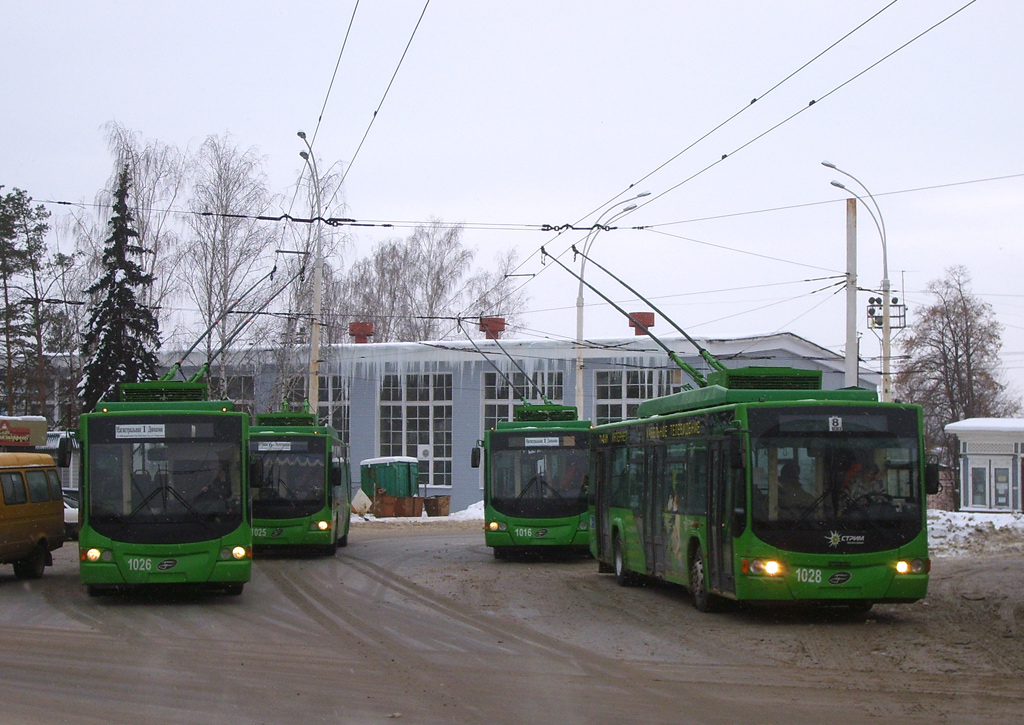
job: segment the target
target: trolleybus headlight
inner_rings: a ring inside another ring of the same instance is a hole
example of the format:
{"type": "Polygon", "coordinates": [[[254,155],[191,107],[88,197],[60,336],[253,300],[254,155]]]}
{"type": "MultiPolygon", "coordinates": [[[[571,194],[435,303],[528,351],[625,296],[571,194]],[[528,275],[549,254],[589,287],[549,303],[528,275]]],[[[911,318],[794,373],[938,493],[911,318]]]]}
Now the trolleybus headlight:
{"type": "Polygon", "coordinates": [[[239,560],[247,558],[248,553],[245,547],[240,546],[236,546],[231,549],[231,554],[234,559],[239,560]]]}
{"type": "Polygon", "coordinates": [[[488,530],[493,531],[505,531],[507,527],[506,526],[505,522],[492,521],[488,523],[488,530]]]}
{"type": "Polygon", "coordinates": [[[91,548],[83,551],[83,558],[91,562],[96,562],[100,560],[102,553],[99,549],[91,548]]]}
{"type": "Polygon", "coordinates": [[[310,530],[319,531],[328,531],[330,528],[330,522],[325,520],[315,521],[310,523],[310,530]]]}
{"type": "Polygon", "coordinates": [[[742,565],[744,573],[757,575],[778,576],[782,571],[781,563],[775,560],[768,560],[754,559],[752,560],[743,560],[742,565]]]}
{"type": "Polygon", "coordinates": [[[578,528],[580,531],[584,531],[588,529],[588,523],[585,519],[581,519],[578,524],[578,528]]]}
{"type": "Polygon", "coordinates": [[[901,574],[913,573],[917,574],[926,572],[930,569],[928,560],[915,559],[910,561],[904,560],[897,561],[896,568],[897,572],[901,574]]]}

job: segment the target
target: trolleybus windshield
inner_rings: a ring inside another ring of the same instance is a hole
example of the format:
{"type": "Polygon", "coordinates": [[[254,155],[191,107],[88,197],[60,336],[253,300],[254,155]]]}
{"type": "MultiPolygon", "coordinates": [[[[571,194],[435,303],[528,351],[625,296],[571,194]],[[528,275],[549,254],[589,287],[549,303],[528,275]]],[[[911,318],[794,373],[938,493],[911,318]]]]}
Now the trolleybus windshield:
{"type": "Polygon", "coordinates": [[[250,481],[253,497],[253,517],[259,519],[286,519],[312,515],[326,506],[325,441],[324,437],[285,437],[270,439],[262,438],[250,442],[250,481]]]}
{"type": "Polygon", "coordinates": [[[491,452],[490,503],[495,510],[509,517],[566,517],[583,514],[587,508],[585,487],[588,461],[587,433],[538,432],[491,433],[491,452]]]}
{"type": "Polygon", "coordinates": [[[235,530],[243,521],[241,422],[239,416],[191,415],[184,416],[111,416],[89,419],[88,502],[89,523],[97,532],[114,540],[135,543],[166,543],[210,540],[235,530]]]}
{"type": "Polygon", "coordinates": [[[761,408],[748,410],[752,468],[752,530],[764,542],[793,551],[849,553],[877,551],[899,547],[918,536],[923,524],[917,415],[914,410],[826,406],[799,408],[761,408]]]}

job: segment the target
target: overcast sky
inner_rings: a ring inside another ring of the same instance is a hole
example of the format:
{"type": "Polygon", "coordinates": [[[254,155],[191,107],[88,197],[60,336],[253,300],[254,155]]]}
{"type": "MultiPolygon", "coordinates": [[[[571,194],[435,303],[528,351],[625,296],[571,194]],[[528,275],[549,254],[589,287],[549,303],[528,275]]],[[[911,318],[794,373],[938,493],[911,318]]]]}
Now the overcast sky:
{"type": "MultiPolygon", "coordinates": [[[[362,220],[419,222],[433,217],[467,224],[464,239],[486,267],[502,249],[517,248],[532,312],[520,337],[565,339],[575,337],[575,280],[535,254],[542,244],[555,254],[584,239],[585,232],[543,233],[540,224],[593,223],[598,212],[645,190],[643,206],[594,239],[593,257],[639,289],[694,336],[713,338],[790,331],[840,353],[844,350],[845,296],[836,290],[845,266],[845,194],[828,183],[839,176],[819,163],[829,159],[867,185],[881,209],[887,233],[889,273],[896,293],[913,311],[930,302],[925,286],[954,264],[968,267],[976,293],[994,306],[1003,330],[1006,377],[1024,391],[1024,303],[1021,222],[1024,205],[1021,70],[1024,66],[1024,4],[1015,0],[660,2],[431,0],[361,1],[342,55],[354,2],[0,2],[0,185],[25,189],[37,201],[91,202],[113,170],[103,128],[111,120],[147,138],[194,150],[211,134],[228,134],[240,148],[257,147],[266,158],[270,189],[290,205],[301,169],[299,128],[311,136],[320,166],[348,168],[341,214],[362,220]]],[[[877,288],[883,275],[881,237],[864,210],[860,212],[859,285],[877,288]]],[[[586,337],[627,336],[626,322],[593,294],[587,294],[586,337]]],[[[878,339],[866,326],[867,291],[858,308],[862,356],[877,369],[878,339]]],[[[356,254],[409,230],[362,227],[355,230],[356,254]]],[[[586,277],[632,311],[644,308],[591,267],[586,277]]]]}

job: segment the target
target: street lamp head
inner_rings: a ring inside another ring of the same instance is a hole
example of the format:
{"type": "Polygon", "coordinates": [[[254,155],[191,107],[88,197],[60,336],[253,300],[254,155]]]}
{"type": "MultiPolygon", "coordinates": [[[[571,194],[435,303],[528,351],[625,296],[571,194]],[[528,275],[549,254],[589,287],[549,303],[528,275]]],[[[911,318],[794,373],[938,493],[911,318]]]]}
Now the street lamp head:
{"type": "Polygon", "coordinates": [[[834,186],[841,189],[846,190],[847,190],[846,186],[842,183],[836,180],[834,180],[829,183],[834,186]]]}
{"type": "Polygon", "coordinates": [[[834,169],[838,170],[835,164],[828,161],[823,161],[820,163],[824,166],[828,168],[834,169]]]}
{"type": "Polygon", "coordinates": [[[632,204],[628,206],[623,208],[620,213],[628,212],[633,210],[637,208],[637,204],[632,204]]]}
{"type": "Polygon", "coordinates": [[[641,198],[652,195],[650,191],[645,191],[638,194],[637,194],[635,198],[641,198]]]}
{"type": "Polygon", "coordinates": [[[300,130],[296,133],[298,137],[305,140],[306,139],[306,135],[304,131],[300,130]]]}
{"type": "Polygon", "coordinates": [[[299,154],[301,158],[308,161],[309,157],[308,153],[305,151],[300,151],[299,154]]]}

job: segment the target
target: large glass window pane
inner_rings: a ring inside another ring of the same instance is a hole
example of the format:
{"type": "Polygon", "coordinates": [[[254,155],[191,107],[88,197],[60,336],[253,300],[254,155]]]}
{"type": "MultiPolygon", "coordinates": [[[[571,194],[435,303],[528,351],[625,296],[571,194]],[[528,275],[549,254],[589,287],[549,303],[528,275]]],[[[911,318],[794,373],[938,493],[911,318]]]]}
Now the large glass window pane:
{"type": "Polygon", "coordinates": [[[983,507],[987,505],[987,469],[983,467],[975,467],[971,469],[971,505],[983,507]]]}

